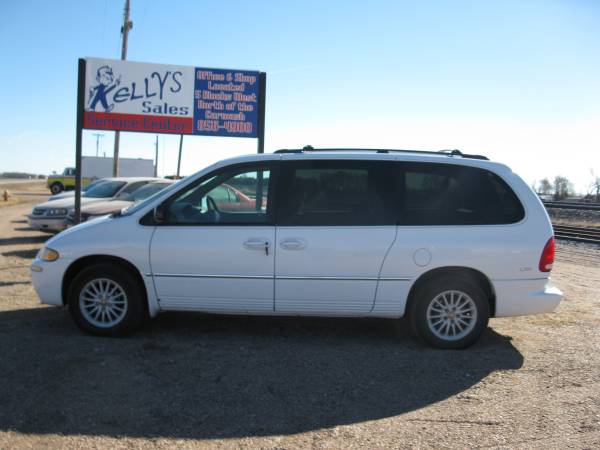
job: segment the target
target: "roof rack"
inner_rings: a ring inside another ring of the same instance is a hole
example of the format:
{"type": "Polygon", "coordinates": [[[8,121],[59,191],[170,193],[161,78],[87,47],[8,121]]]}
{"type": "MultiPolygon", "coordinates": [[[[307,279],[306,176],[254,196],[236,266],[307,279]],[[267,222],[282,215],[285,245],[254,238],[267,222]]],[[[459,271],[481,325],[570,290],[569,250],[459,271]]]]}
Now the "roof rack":
{"type": "Polygon", "coordinates": [[[309,145],[308,145],[300,149],[283,149],[277,150],[273,153],[280,154],[298,154],[308,152],[364,152],[387,153],[427,154],[438,155],[441,153],[451,157],[457,156],[464,158],[484,160],[490,160],[485,156],[481,155],[465,154],[456,149],[450,150],[429,151],[423,150],[389,149],[375,149],[353,148],[348,148],[344,149],[340,148],[316,149],[309,145]]]}

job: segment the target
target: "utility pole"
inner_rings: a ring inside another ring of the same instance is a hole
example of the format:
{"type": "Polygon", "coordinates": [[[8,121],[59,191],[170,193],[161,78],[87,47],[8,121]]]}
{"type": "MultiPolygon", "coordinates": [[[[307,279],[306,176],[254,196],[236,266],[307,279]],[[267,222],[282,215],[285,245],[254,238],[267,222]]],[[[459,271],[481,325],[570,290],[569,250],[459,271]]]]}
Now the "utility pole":
{"type": "Polygon", "coordinates": [[[93,133],[92,135],[96,137],[96,157],[98,157],[99,153],[99,139],[105,136],[103,135],[105,134],[97,133],[93,133]]]}
{"type": "Polygon", "coordinates": [[[155,160],[154,173],[154,177],[157,177],[158,159],[159,138],[159,137],[160,136],[156,135],[155,150],[155,160]]]}
{"type": "MultiPolygon", "coordinates": [[[[125,0],[124,17],[123,25],[121,29],[122,39],[121,60],[126,60],[127,52],[127,47],[128,35],[129,31],[133,26],[133,22],[129,20],[130,16],[130,0],[125,0]]],[[[120,132],[115,130],[114,148],[113,165],[113,177],[117,177],[119,174],[119,167],[118,163],[119,155],[119,150],[120,132]]]]}

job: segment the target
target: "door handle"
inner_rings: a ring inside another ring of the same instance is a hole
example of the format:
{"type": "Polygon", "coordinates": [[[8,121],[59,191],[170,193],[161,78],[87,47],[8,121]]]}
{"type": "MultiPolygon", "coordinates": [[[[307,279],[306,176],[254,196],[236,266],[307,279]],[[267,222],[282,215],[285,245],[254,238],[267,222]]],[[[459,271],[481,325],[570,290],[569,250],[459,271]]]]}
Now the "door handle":
{"type": "Polygon", "coordinates": [[[280,247],[287,250],[302,250],[306,248],[307,244],[306,240],[298,238],[291,238],[289,239],[285,239],[281,241],[280,242],[280,247]]]}
{"type": "Polygon", "coordinates": [[[243,242],[244,249],[253,250],[264,250],[266,255],[270,254],[269,253],[270,241],[266,239],[258,238],[252,238],[243,242]]]}

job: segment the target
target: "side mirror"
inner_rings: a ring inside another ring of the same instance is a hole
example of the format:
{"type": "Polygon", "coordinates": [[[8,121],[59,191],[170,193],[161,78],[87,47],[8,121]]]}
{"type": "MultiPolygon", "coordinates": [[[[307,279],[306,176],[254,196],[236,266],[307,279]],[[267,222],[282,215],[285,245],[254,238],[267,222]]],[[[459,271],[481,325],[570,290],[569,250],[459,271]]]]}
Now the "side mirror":
{"type": "Polygon", "coordinates": [[[162,223],[166,221],[167,215],[167,207],[165,203],[162,203],[155,207],[153,212],[153,216],[155,223],[162,223]]]}

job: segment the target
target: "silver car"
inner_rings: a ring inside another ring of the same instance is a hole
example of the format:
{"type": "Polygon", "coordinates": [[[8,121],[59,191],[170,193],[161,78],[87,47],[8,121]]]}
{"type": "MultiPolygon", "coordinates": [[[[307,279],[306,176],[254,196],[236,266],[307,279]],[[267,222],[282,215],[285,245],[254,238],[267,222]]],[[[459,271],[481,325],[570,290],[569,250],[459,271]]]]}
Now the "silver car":
{"type": "MultiPolygon", "coordinates": [[[[67,198],[74,197],[75,192],[74,190],[70,190],[57,194],[53,195],[49,197],[48,201],[52,201],[67,198]]],[[[104,178],[103,178],[95,181],[84,187],[82,187],[82,193],[83,193],[94,187],[99,184],[104,182],[108,179],[104,178]]]]}
{"type": "MultiPolygon", "coordinates": [[[[74,196],[62,199],[50,201],[37,205],[33,209],[32,213],[28,216],[28,220],[30,227],[44,231],[58,232],[66,229],[66,220],[70,209],[74,208],[75,201],[74,196]]],[[[122,198],[150,182],[159,180],[158,178],[136,177],[129,178],[108,178],[103,182],[87,190],[82,194],[81,201],[82,207],[94,203],[104,201],[115,198],[122,198]]]]}
{"type": "MultiPolygon", "coordinates": [[[[104,216],[116,213],[146,199],[147,198],[159,192],[163,189],[172,184],[173,180],[162,180],[148,183],[129,194],[105,201],[96,202],[86,205],[81,208],[81,222],[83,222],[104,216]]],[[[74,208],[69,211],[67,219],[67,226],[71,226],[75,223],[74,216],[74,208]]]]}

